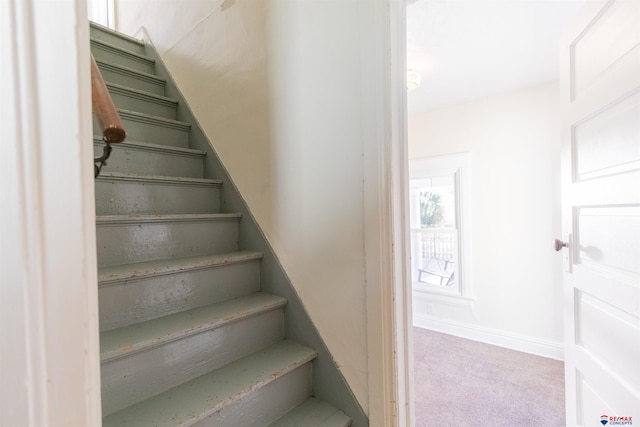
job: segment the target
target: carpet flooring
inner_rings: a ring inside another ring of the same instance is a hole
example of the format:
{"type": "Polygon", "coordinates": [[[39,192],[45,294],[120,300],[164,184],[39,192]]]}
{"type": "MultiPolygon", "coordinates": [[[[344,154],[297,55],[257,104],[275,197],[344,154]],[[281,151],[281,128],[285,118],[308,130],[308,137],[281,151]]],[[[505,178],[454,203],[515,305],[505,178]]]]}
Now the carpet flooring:
{"type": "Polygon", "coordinates": [[[415,410],[416,427],[441,427],[448,426],[471,427],[524,427],[533,426],[560,427],[565,425],[564,382],[564,366],[563,362],[456,337],[414,327],[414,364],[415,410]]]}

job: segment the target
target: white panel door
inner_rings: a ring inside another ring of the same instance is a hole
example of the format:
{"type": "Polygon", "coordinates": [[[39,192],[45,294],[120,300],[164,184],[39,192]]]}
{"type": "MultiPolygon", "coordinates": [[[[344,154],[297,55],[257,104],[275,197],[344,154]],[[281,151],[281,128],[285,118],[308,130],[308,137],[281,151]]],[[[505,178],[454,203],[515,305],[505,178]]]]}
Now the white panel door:
{"type": "Polygon", "coordinates": [[[563,65],[561,79],[565,111],[563,135],[563,232],[569,247],[564,249],[565,263],[565,317],[567,426],[640,425],[640,0],[613,0],[590,5],[569,32],[562,54],[563,65]]]}

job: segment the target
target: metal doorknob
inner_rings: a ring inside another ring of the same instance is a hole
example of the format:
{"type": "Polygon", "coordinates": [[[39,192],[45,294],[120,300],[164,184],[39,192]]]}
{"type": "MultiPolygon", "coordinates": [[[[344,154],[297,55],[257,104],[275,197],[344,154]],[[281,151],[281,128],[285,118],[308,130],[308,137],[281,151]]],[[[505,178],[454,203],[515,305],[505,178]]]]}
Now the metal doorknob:
{"type": "Polygon", "coordinates": [[[564,247],[569,247],[569,243],[561,241],[560,239],[554,239],[554,247],[555,251],[562,251],[560,250],[564,247]]]}

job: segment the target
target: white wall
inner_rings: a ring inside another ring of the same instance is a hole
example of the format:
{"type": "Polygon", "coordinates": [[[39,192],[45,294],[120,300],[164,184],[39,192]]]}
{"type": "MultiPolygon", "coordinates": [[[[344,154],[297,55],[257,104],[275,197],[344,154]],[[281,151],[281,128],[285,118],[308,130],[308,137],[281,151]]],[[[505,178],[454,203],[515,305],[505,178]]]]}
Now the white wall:
{"type": "Polygon", "coordinates": [[[424,114],[409,117],[409,159],[463,152],[471,152],[471,176],[472,303],[459,305],[414,292],[414,314],[430,326],[454,333],[554,357],[562,357],[562,307],[561,256],[552,250],[552,240],[560,235],[560,150],[559,93],[557,84],[547,84],[460,105],[434,110],[424,114]]]}
{"type": "Polygon", "coordinates": [[[375,113],[361,106],[368,95],[361,81],[362,74],[374,70],[370,63],[378,53],[371,49],[367,55],[361,45],[373,42],[376,34],[361,25],[362,1],[273,0],[256,2],[251,0],[197,1],[119,0],[116,5],[116,25],[118,30],[141,37],[147,34],[157,48],[283,265],[303,303],[364,410],[368,411],[368,376],[363,197],[363,156],[367,144],[377,143],[364,137],[368,129],[376,129],[375,113]]]}

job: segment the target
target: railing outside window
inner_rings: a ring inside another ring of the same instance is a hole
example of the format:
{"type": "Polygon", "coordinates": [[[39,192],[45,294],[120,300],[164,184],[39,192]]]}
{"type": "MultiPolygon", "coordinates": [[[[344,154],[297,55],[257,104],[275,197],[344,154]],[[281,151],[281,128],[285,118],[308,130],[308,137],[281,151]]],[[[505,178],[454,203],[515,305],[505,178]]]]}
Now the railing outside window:
{"type": "Polygon", "coordinates": [[[458,249],[458,234],[456,229],[448,228],[424,228],[411,230],[413,242],[419,242],[419,253],[415,255],[420,258],[417,264],[417,270],[413,275],[419,283],[455,288],[457,284],[456,282],[458,261],[457,259],[458,249]]]}

